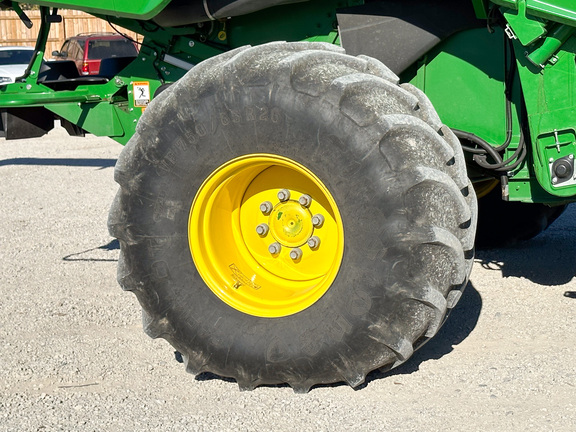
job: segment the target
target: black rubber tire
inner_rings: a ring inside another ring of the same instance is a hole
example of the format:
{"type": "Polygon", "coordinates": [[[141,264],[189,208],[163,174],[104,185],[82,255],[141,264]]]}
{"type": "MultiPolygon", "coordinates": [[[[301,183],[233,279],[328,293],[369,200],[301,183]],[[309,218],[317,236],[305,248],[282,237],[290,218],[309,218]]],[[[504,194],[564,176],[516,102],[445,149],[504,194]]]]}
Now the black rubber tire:
{"type": "Polygon", "coordinates": [[[187,370],[195,375],[205,371],[236,379],[242,391],[264,384],[288,383],[296,392],[306,392],[315,384],[345,381],[354,388],[363,382],[367,373],[377,368],[389,369],[406,361],[418,347],[434,335],[460,296],[471,270],[477,210],[475,194],[468,180],[459,141],[448,128],[442,125],[426,97],[411,85],[398,86],[398,78],[378,61],[365,57],[350,57],[339,47],[318,43],[274,43],[251,48],[243,48],[201,63],[152,102],[138,124],[137,132],[119,157],[114,177],[121,186],[110,213],[109,229],[122,245],[117,279],[123,288],[135,292],[143,308],[144,330],[152,337],[165,337],[183,356],[187,370]],[[213,170],[235,157],[255,153],[277,154],[301,163],[321,179],[335,198],[344,223],[345,249],[340,271],[324,297],[297,314],[279,318],[263,318],[247,315],[223,303],[207,287],[196,270],[188,247],[187,227],[190,208],[198,188],[213,170]]]}
{"type": "Polygon", "coordinates": [[[480,249],[509,247],[533,238],[548,228],[566,209],[566,205],[551,206],[535,203],[508,202],[502,200],[500,188],[496,187],[489,193],[478,200],[478,224],[476,240],[476,246],[480,249]]]}

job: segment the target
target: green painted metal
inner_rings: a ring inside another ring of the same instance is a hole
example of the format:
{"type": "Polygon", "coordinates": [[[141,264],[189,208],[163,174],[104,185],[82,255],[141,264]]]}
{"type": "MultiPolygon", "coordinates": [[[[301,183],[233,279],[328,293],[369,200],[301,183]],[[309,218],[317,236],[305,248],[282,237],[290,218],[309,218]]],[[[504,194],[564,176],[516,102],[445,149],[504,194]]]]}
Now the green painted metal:
{"type": "Polygon", "coordinates": [[[93,1],[79,0],[63,0],[49,1],[40,0],[36,1],[26,1],[25,3],[49,7],[54,7],[62,9],[72,9],[79,10],[94,14],[101,14],[112,15],[118,17],[146,20],[150,19],[157,15],[172,0],[140,0],[130,1],[108,0],[97,0],[93,1]]]}
{"type": "MultiPolygon", "coordinates": [[[[114,0],[91,2],[85,0],[27,1],[42,6],[44,18],[37,45],[37,54],[26,80],[0,88],[0,108],[44,107],[60,117],[95,135],[108,136],[123,144],[129,140],[144,109],[134,98],[135,86],[147,86],[152,97],[160,86],[177,80],[199,62],[239,46],[252,45],[278,40],[307,40],[339,44],[336,12],[338,8],[363,4],[363,0],[312,0],[294,5],[280,6],[226,20],[174,28],[164,28],[150,22],[171,0],[142,0],[133,2],[114,0]],[[84,10],[110,22],[141,34],[144,38],[138,58],[108,82],[99,84],[80,83],[76,89],[56,91],[37,81],[50,26],[47,17],[51,11],[47,6],[84,10]]],[[[506,30],[495,21],[490,21],[488,26],[455,34],[429,51],[401,77],[422,89],[430,98],[443,121],[451,127],[472,133],[497,148],[507,137],[505,72],[511,61],[506,55],[507,37],[515,38],[513,51],[517,66],[511,92],[512,122],[512,144],[502,153],[503,160],[512,156],[521,142],[521,123],[529,130],[527,159],[509,174],[510,199],[528,202],[558,203],[576,200],[576,180],[555,184],[551,161],[576,155],[576,35],[576,3],[572,0],[470,0],[477,16],[485,20],[502,12],[508,26],[506,30]]],[[[474,181],[483,181],[493,175],[469,162],[469,176],[474,181]]]]}
{"type": "Polygon", "coordinates": [[[576,48],[576,3],[571,0],[497,0],[493,2],[503,7],[502,12],[513,32],[512,36],[518,38],[514,44],[531,140],[531,148],[530,183],[536,179],[541,190],[536,192],[530,188],[518,186],[519,190],[510,190],[518,196],[531,194],[531,200],[550,202],[551,198],[542,197],[547,194],[555,199],[568,199],[576,195],[576,178],[559,182],[553,169],[554,163],[564,158],[574,158],[576,154],[576,76],[575,58],[576,48]]]}
{"type": "Polygon", "coordinates": [[[508,24],[523,45],[530,45],[546,35],[547,31],[546,26],[546,22],[542,19],[527,14],[526,3],[520,2],[517,10],[507,9],[503,9],[502,12],[508,24]]]}
{"type": "MultiPolygon", "coordinates": [[[[506,102],[504,90],[505,67],[504,62],[504,34],[498,29],[492,34],[485,29],[476,29],[466,32],[458,33],[430,52],[426,56],[419,64],[416,71],[413,70],[401,79],[408,80],[425,92],[432,102],[443,122],[453,128],[471,132],[496,146],[506,139],[506,125],[505,116],[506,102]]],[[[516,123],[515,131],[518,136],[518,128],[516,123]]]]}
{"type": "Polygon", "coordinates": [[[472,2],[476,15],[479,19],[486,19],[488,16],[489,6],[489,4],[488,0],[472,0],[472,2]]]}
{"type": "MultiPolygon", "coordinates": [[[[518,73],[513,92],[514,120],[512,144],[503,156],[505,160],[516,150],[519,140],[522,104],[525,104],[527,124],[531,139],[529,156],[522,165],[510,173],[509,184],[510,199],[528,202],[556,203],[574,199],[576,192],[576,178],[559,183],[552,168],[555,161],[576,156],[576,73],[575,60],[576,46],[575,27],[566,24],[576,12],[576,3],[540,2],[539,10],[534,2],[521,0],[513,2],[494,2],[510,8],[502,10],[512,32],[507,31],[508,36],[515,38],[514,51],[518,66],[518,73]]],[[[473,133],[496,147],[502,142],[505,128],[503,111],[504,93],[502,44],[498,39],[502,33],[497,29],[492,35],[480,29],[457,34],[427,54],[423,60],[406,75],[411,82],[425,91],[433,103],[443,121],[451,127],[473,133]]],[[[482,180],[486,174],[470,163],[469,175],[474,180],[482,180]]]]}
{"type": "Polygon", "coordinates": [[[518,10],[524,7],[527,13],[528,14],[545,19],[574,26],[576,25],[576,6],[573,0],[491,0],[492,3],[514,10],[518,10]]]}
{"type": "Polygon", "coordinates": [[[360,2],[352,2],[329,0],[315,0],[307,2],[299,3],[295,6],[267,9],[248,15],[236,17],[229,24],[229,39],[231,47],[237,47],[245,45],[256,45],[277,40],[295,41],[302,40],[314,40],[330,42],[334,41],[334,33],[337,29],[336,9],[360,2]]]}
{"type": "MultiPolygon", "coordinates": [[[[402,77],[425,92],[432,102],[442,121],[452,128],[467,131],[483,139],[496,148],[506,140],[505,46],[508,42],[502,29],[496,29],[492,34],[486,29],[475,29],[455,35],[431,51],[413,68],[402,77]]],[[[509,179],[510,200],[529,202],[543,202],[554,203],[562,200],[548,194],[539,186],[529,163],[524,163],[514,171],[514,175],[509,179]]],[[[517,76],[513,83],[512,100],[512,141],[504,156],[506,160],[517,150],[520,139],[520,121],[522,101],[520,82],[517,76]]],[[[470,162],[468,173],[473,182],[486,180],[486,173],[476,168],[474,164],[470,162]]]]}
{"type": "MultiPolygon", "coordinates": [[[[238,46],[278,40],[305,40],[338,43],[335,8],[361,3],[357,0],[318,0],[305,3],[297,9],[286,7],[273,8],[269,13],[261,12],[229,21],[217,21],[206,27],[194,26],[179,28],[161,28],[140,19],[131,19],[129,14],[121,13],[113,2],[100,2],[96,8],[86,6],[87,2],[78,1],[50,2],[39,1],[33,3],[73,7],[77,9],[111,13],[116,15],[93,14],[101,18],[141,34],[145,37],[137,60],[106,84],[81,84],[74,90],[55,91],[41,84],[37,80],[51,23],[44,17],[38,40],[37,60],[31,68],[31,72],[24,82],[0,87],[0,107],[19,108],[41,106],[87,131],[98,136],[108,136],[125,145],[134,132],[136,124],[143,111],[142,107],[135,106],[131,85],[136,82],[149,85],[151,96],[161,84],[173,82],[182,77],[189,68],[202,61],[238,46]],[[304,20],[302,25],[293,25],[304,15],[318,18],[313,20],[304,20]],[[256,23],[266,23],[257,29],[256,23]]],[[[144,14],[143,10],[161,9],[167,1],[149,1],[131,5],[122,1],[132,14],[144,14]]],[[[46,18],[50,12],[49,7],[41,7],[46,18]]]]}
{"type": "Polygon", "coordinates": [[[576,30],[576,27],[573,27],[565,25],[559,25],[544,40],[540,47],[539,47],[526,56],[531,63],[544,69],[546,63],[555,55],[565,42],[573,35],[576,30]]]}
{"type": "Polygon", "coordinates": [[[576,154],[576,72],[575,67],[576,37],[572,36],[564,45],[561,51],[556,53],[554,64],[549,63],[543,69],[535,67],[524,55],[525,48],[517,42],[516,47],[520,74],[532,140],[534,172],[541,186],[550,194],[562,197],[570,197],[576,193],[576,186],[573,182],[563,185],[554,185],[550,165],[550,161],[576,154]]]}
{"type": "MultiPolygon", "coordinates": [[[[0,87],[0,107],[12,109],[41,106],[69,121],[98,136],[109,136],[124,145],[134,133],[136,123],[142,112],[128,106],[129,102],[127,86],[122,77],[118,76],[104,84],[82,84],[73,90],[64,90],[56,91],[38,82],[39,72],[43,61],[45,45],[49,35],[50,23],[47,17],[51,11],[46,7],[41,7],[43,17],[36,46],[36,54],[30,67],[30,71],[24,82],[20,82],[0,87]]],[[[155,75],[153,83],[158,81],[155,75]]]]}

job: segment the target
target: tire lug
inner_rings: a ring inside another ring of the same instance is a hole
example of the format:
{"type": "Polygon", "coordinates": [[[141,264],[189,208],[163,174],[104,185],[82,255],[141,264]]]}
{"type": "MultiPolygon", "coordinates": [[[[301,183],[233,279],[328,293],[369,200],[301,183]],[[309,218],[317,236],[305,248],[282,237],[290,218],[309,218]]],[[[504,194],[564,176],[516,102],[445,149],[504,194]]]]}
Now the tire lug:
{"type": "Polygon", "coordinates": [[[273,255],[277,255],[279,254],[281,250],[281,246],[280,243],[276,242],[273,243],[268,246],[268,251],[273,255]]]}
{"type": "Polygon", "coordinates": [[[307,208],[311,205],[312,201],[312,199],[309,195],[305,194],[301,196],[298,201],[303,207],[307,208]]]}
{"type": "Polygon", "coordinates": [[[269,230],[269,226],[267,224],[263,223],[256,227],[256,231],[259,236],[264,237],[268,234],[269,230]]]}
{"type": "Polygon", "coordinates": [[[314,227],[319,228],[323,225],[324,221],[325,220],[323,215],[321,214],[317,214],[312,217],[312,225],[313,223],[314,227]]]}
{"type": "Polygon", "coordinates": [[[307,242],[308,246],[313,250],[315,250],[319,247],[320,243],[320,238],[316,236],[313,236],[309,238],[307,242]]]}
{"type": "Polygon", "coordinates": [[[273,209],[273,205],[270,201],[266,201],[260,204],[260,211],[265,215],[269,215],[273,209]]]}
{"type": "Polygon", "coordinates": [[[287,189],[283,189],[279,191],[277,195],[278,199],[282,202],[284,202],[290,199],[290,191],[287,189]]]}
{"type": "Polygon", "coordinates": [[[290,252],[290,258],[295,261],[296,261],[302,258],[303,253],[301,249],[299,248],[293,248],[290,252]]]}

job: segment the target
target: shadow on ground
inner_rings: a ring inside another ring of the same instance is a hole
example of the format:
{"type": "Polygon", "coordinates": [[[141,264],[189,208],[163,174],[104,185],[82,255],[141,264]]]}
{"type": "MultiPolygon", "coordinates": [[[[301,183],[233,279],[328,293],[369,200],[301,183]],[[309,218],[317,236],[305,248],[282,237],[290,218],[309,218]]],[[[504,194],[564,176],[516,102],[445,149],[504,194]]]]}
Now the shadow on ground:
{"type": "Polygon", "coordinates": [[[94,167],[102,169],[107,168],[114,167],[116,163],[116,159],[94,158],[79,159],[65,158],[13,158],[11,159],[0,160],[0,166],[9,166],[13,165],[26,166],[60,166],[83,167],[94,167]]]}
{"type": "MultiPolygon", "coordinates": [[[[547,231],[533,239],[510,248],[492,249],[477,252],[477,263],[488,269],[501,272],[502,277],[523,277],[544,286],[556,286],[564,284],[572,280],[576,273],[576,207],[570,209],[547,231]]],[[[478,322],[483,304],[482,297],[471,282],[469,282],[459,302],[435,337],[417,351],[407,362],[393,370],[384,372],[377,370],[368,374],[364,383],[355,389],[359,390],[366,388],[372,382],[380,379],[418,372],[421,364],[430,360],[437,360],[450,353],[473,332],[478,322]]],[[[196,376],[196,381],[220,380],[233,383],[234,379],[222,377],[212,373],[206,372],[196,376]]],[[[314,388],[347,386],[343,383],[313,386],[314,388]]],[[[576,292],[565,292],[565,297],[576,298],[576,292]]],[[[176,361],[183,362],[181,355],[177,351],[175,355],[176,361]]],[[[287,387],[286,383],[281,385],[265,385],[262,387],[287,387]]],[[[102,247],[118,247],[113,242],[102,247]]]]}
{"type": "Polygon", "coordinates": [[[502,277],[522,277],[540,285],[549,286],[559,286],[570,282],[576,274],[576,246],[573,241],[560,241],[553,244],[535,239],[510,249],[496,249],[477,252],[477,260],[484,269],[502,272],[502,277]]]}
{"type": "Polygon", "coordinates": [[[545,231],[531,240],[506,248],[479,250],[476,254],[477,261],[486,269],[501,272],[503,277],[523,277],[535,283],[546,286],[559,286],[570,282],[576,274],[576,206],[569,206],[562,216],[550,227],[545,231]]]}
{"type": "Polygon", "coordinates": [[[110,253],[108,252],[119,250],[120,248],[119,241],[116,239],[114,239],[108,243],[104,245],[68,255],[62,258],[63,261],[85,261],[89,262],[108,261],[118,261],[117,256],[110,258],[110,253]]]}
{"type": "Polygon", "coordinates": [[[356,388],[361,389],[369,385],[372,381],[391,376],[398,375],[410,374],[417,371],[422,363],[432,359],[437,360],[453,351],[454,347],[462,342],[472,333],[478,322],[482,307],[482,299],[480,293],[476,290],[471,282],[469,282],[460,300],[449,316],[445,323],[434,337],[417,351],[414,354],[406,363],[390,371],[384,372],[376,370],[367,375],[365,383],[356,388]]]}
{"type": "MultiPolygon", "coordinates": [[[[420,364],[431,359],[438,359],[452,351],[454,347],[463,341],[475,328],[479,318],[482,307],[482,298],[471,282],[469,282],[461,299],[450,315],[448,320],[433,339],[417,351],[406,363],[391,371],[383,372],[377,370],[368,374],[365,382],[356,388],[357,391],[369,385],[372,381],[394,375],[409,374],[419,370],[420,364]]],[[[196,381],[207,381],[216,379],[235,383],[234,379],[221,377],[212,373],[206,372],[196,376],[196,381]]],[[[348,386],[344,382],[322,385],[317,385],[312,388],[348,386]]],[[[262,387],[287,387],[287,383],[280,385],[265,385],[262,387]]],[[[176,360],[182,361],[180,354],[175,352],[176,360]]]]}

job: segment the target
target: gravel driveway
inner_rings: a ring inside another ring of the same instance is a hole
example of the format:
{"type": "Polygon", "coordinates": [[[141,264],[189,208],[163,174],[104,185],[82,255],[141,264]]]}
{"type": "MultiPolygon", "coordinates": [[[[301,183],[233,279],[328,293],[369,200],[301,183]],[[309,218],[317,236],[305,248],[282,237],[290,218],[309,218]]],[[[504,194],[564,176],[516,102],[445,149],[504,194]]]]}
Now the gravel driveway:
{"type": "Polygon", "coordinates": [[[0,386],[0,431],[254,431],[478,431],[576,431],[576,206],[572,206],[545,234],[513,249],[479,252],[466,293],[445,326],[432,341],[414,355],[411,361],[389,374],[374,372],[357,391],[343,385],[318,386],[306,395],[295,395],[290,388],[281,386],[261,387],[252,392],[239,392],[236,383],[206,373],[196,378],[186,373],[166,341],[150,339],[142,333],[139,306],[134,295],[122,291],[116,283],[117,243],[108,235],[106,224],[108,209],[117,188],[113,180],[113,166],[122,146],[102,137],[71,138],[60,128],[42,138],[18,141],[0,141],[0,386]]]}

